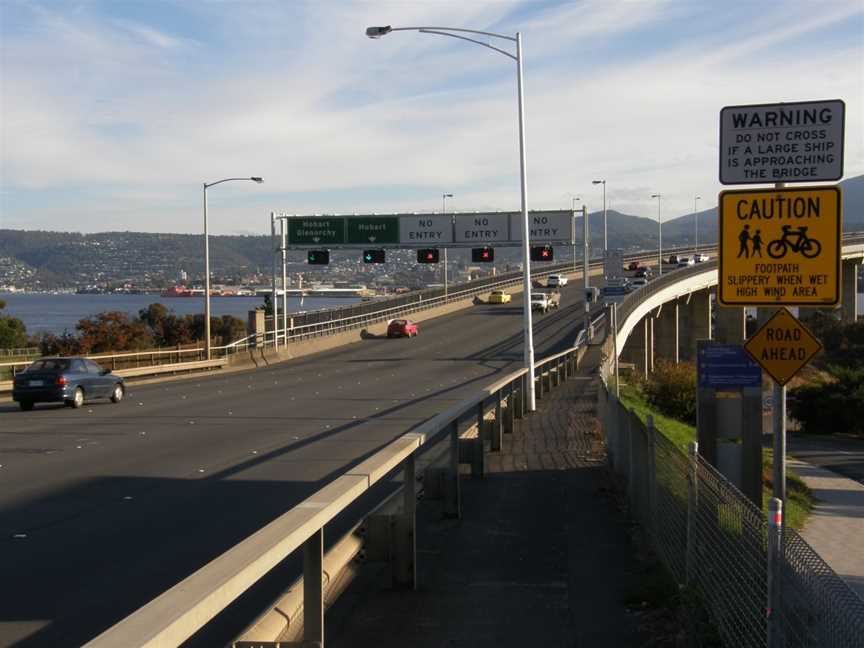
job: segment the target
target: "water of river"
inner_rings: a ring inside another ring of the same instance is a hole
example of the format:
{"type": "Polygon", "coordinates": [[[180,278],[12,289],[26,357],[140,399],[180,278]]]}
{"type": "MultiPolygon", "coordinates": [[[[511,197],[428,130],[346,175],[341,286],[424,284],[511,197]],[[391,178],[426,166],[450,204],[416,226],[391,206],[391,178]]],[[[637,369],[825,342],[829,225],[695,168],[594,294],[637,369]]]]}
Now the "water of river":
{"type": "MultiPolygon", "coordinates": [[[[104,311],[121,311],[133,316],[152,303],[161,303],[178,315],[203,313],[203,298],[167,298],[156,295],[42,294],[0,293],[0,299],[6,301],[5,313],[22,319],[29,334],[45,331],[58,334],[66,330],[74,332],[76,323],[82,318],[104,311]]],[[[263,297],[211,297],[211,311],[214,317],[228,314],[236,316],[246,321],[248,311],[262,305],[263,297]]],[[[301,306],[298,298],[288,298],[288,312],[310,311],[358,303],[360,298],[325,298],[305,297],[301,306]]]]}

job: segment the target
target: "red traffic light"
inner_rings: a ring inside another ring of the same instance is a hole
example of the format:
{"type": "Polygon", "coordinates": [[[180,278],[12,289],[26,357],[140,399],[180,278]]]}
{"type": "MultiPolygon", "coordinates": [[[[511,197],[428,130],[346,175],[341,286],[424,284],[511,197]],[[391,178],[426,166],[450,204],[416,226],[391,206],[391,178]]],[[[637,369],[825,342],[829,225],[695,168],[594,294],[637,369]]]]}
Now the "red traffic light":
{"type": "Polygon", "coordinates": [[[545,246],[532,247],[530,251],[530,256],[532,261],[552,261],[554,258],[554,251],[552,246],[547,245],[545,246]]]}
{"type": "Polygon", "coordinates": [[[422,264],[427,263],[439,263],[439,249],[419,249],[417,252],[417,262],[422,264]]]}
{"type": "Polygon", "coordinates": [[[472,262],[479,263],[488,263],[494,261],[494,248],[488,247],[482,248],[472,248],[472,262]]]}

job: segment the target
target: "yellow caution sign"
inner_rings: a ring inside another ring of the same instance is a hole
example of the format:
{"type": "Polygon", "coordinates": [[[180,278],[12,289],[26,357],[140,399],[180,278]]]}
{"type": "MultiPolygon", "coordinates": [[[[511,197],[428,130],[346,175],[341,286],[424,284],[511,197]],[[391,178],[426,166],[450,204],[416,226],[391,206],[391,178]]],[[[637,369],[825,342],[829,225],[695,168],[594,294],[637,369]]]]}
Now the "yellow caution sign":
{"type": "Polygon", "coordinates": [[[822,348],[821,342],[785,308],[781,308],[745,343],[744,348],[752,357],[780,386],[784,385],[802,369],[822,348]]]}
{"type": "Polygon", "coordinates": [[[841,190],[835,186],[763,190],[737,190],[721,192],[718,201],[719,225],[719,259],[718,300],[724,305],[747,306],[771,305],[828,306],[839,304],[841,293],[841,190]]]}

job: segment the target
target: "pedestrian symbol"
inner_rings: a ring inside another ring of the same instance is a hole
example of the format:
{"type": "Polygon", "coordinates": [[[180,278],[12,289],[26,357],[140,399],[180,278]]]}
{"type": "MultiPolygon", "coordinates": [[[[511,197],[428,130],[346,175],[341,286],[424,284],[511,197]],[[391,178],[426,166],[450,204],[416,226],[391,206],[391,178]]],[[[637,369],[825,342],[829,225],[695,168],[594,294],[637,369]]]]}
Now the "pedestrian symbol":
{"type": "Polygon", "coordinates": [[[840,295],[841,233],[841,193],[839,187],[811,187],[798,189],[750,190],[725,191],[720,194],[718,213],[719,219],[719,260],[718,299],[723,305],[750,306],[768,305],[827,306],[839,304],[840,295]]]}
{"type": "Polygon", "coordinates": [[[739,250],[737,258],[761,257],[762,239],[761,234],[761,230],[757,229],[751,237],[750,232],[750,225],[744,225],[743,229],[738,236],[739,244],[739,250]],[[747,245],[752,245],[752,251],[747,245]]]}

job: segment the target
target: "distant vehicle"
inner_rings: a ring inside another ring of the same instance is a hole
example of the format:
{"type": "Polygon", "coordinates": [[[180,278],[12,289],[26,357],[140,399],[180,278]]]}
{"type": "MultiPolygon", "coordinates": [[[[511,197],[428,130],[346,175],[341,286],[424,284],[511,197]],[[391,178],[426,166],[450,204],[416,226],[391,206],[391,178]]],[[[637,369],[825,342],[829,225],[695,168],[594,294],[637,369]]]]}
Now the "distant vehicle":
{"type": "Polygon", "coordinates": [[[649,267],[643,266],[636,270],[634,277],[636,278],[650,278],[653,274],[652,269],[649,267]]]}
{"type": "Polygon", "coordinates": [[[532,310],[538,310],[545,314],[550,310],[557,309],[560,303],[560,294],[557,292],[536,292],[531,294],[531,306],[532,310]]]}
{"type": "Polygon", "coordinates": [[[122,377],[115,375],[92,360],[80,357],[65,357],[63,358],[42,358],[35,361],[14,377],[12,397],[24,411],[32,410],[36,402],[62,402],[71,407],[79,409],[88,399],[105,397],[116,403],[123,399],[125,392],[125,385],[122,377]]]}
{"type": "Polygon", "coordinates": [[[685,256],[679,258],[677,265],[678,268],[683,268],[689,266],[695,265],[695,259],[685,256]]]}
{"type": "Polygon", "coordinates": [[[394,319],[389,322],[387,330],[387,338],[402,337],[415,337],[418,333],[418,328],[416,323],[406,319],[394,319]]]}
{"type": "Polygon", "coordinates": [[[705,254],[696,254],[694,257],[696,263],[706,262],[710,259],[709,255],[705,254]]]}
{"type": "Polygon", "coordinates": [[[648,279],[643,277],[634,278],[631,284],[634,290],[648,285],[648,279]]]}
{"type": "Polygon", "coordinates": [[[548,276],[547,281],[547,287],[562,287],[567,285],[568,281],[567,276],[554,274],[548,276]]]}
{"type": "Polygon", "coordinates": [[[508,293],[502,290],[496,290],[491,292],[488,301],[489,304],[495,303],[502,304],[511,302],[512,296],[508,293]]]}
{"type": "Polygon", "coordinates": [[[628,264],[627,269],[631,271],[640,269],[641,265],[639,261],[633,261],[628,264]]]}
{"type": "Polygon", "coordinates": [[[668,263],[671,264],[678,264],[679,260],[678,256],[673,254],[668,257],[668,263]]]}

